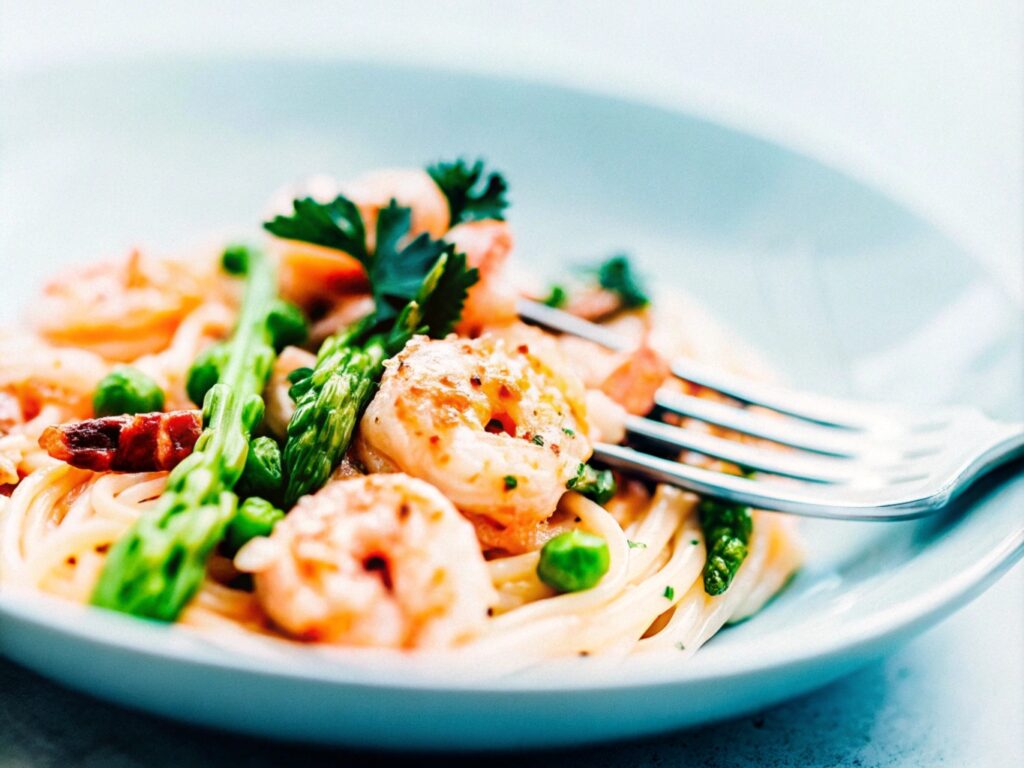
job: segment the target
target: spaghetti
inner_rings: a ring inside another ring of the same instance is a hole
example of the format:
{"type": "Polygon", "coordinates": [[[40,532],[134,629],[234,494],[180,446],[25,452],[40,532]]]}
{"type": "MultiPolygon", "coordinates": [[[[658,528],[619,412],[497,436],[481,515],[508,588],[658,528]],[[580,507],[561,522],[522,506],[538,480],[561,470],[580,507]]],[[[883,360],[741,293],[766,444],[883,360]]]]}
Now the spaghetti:
{"type": "MultiPolygon", "coordinates": [[[[602,655],[610,658],[670,650],[688,657],[727,623],[752,615],[779,591],[799,565],[800,554],[792,519],[755,510],[745,557],[724,594],[708,595],[703,578],[708,548],[695,495],[620,477],[618,492],[603,504],[564,489],[566,478],[559,476],[553,509],[540,494],[530,512],[529,534],[499,535],[517,512],[511,470],[502,490],[488,477],[463,493],[447,489],[443,472],[433,480],[446,497],[430,503],[450,506],[456,533],[422,540],[401,528],[409,513],[404,501],[395,508],[398,521],[355,561],[364,567],[352,584],[379,577],[377,603],[362,609],[353,592],[344,594],[345,611],[376,611],[374,621],[389,622],[380,602],[407,588],[397,557],[433,563],[442,582],[445,561],[462,580],[432,604],[430,621],[441,621],[470,590],[488,614],[449,631],[422,634],[446,639],[438,643],[418,642],[416,633],[372,632],[366,635],[398,638],[381,644],[411,653],[456,646],[461,656],[506,671],[555,657],[602,655]],[[559,592],[537,572],[546,541],[575,529],[600,537],[607,549],[607,568],[592,588],[559,592]],[[462,540],[459,525],[471,532],[482,568],[456,568],[453,539],[462,540]],[[487,516],[486,492],[502,507],[501,526],[487,516]],[[418,540],[437,551],[415,552],[418,540]]],[[[45,323],[0,334],[0,397],[17,406],[0,430],[0,585],[44,592],[74,602],[88,603],[112,546],[161,499],[167,472],[90,472],[51,458],[37,443],[45,427],[92,416],[90,400],[100,380],[125,361],[157,382],[167,395],[166,410],[194,407],[185,389],[190,367],[203,350],[228,337],[238,310],[238,292],[218,269],[216,253],[185,260],[156,259],[134,252],[126,263],[94,266],[47,290],[45,323]]],[[[478,433],[492,445],[550,448],[560,431],[585,460],[587,439],[617,439],[616,416],[626,413],[615,399],[625,385],[631,404],[645,402],[649,385],[670,386],[649,361],[630,383],[631,360],[549,337],[531,345],[515,341],[527,333],[502,309],[492,326],[482,320],[478,301],[470,338],[415,342],[422,348],[449,343],[469,345],[493,367],[495,350],[513,359],[500,370],[518,398],[528,372],[530,387],[561,387],[550,412],[574,421],[534,425],[527,435],[500,420],[482,425],[478,433]],[[573,381],[549,386],[554,370],[573,381]]],[[[265,602],[291,599],[280,583],[270,584],[267,565],[285,549],[276,533],[252,540],[235,555],[221,548],[208,561],[205,578],[178,618],[180,623],[222,641],[318,640],[316,634],[290,632],[281,617],[301,608],[265,602]]],[[[699,338],[685,338],[650,310],[613,307],[611,323],[644,346],[647,361],[682,348],[736,366],[736,349],[698,310],[686,310],[699,338]]],[[[348,302],[365,300],[365,286],[330,283],[331,261],[322,251],[285,241],[271,244],[282,266],[281,286],[303,285],[300,298],[307,310],[328,318],[348,302]],[[304,262],[315,263],[317,277],[329,288],[319,292],[300,280],[304,262]]],[[[364,471],[418,473],[403,453],[364,462],[345,460],[328,483],[360,483],[364,471]]],[[[405,435],[400,406],[419,390],[394,391],[398,363],[387,370],[372,415],[396,420],[387,427],[405,435]]],[[[502,238],[476,237],[485,253],[466,255],[484,271],[479,289],[494,292],[504,255],[492,249],[509,247],[502,222],[502,238]]],[[[292,401],[267,389],[267,424],[288,425],[292,401]]],[[[337,609],[325,579],[302,572],[300,587],[337,609]]],[[[321,558],[334,579],[348,567],[306,541],[302,558],[321,558]]],[[[353,541],[382,520],[370,499],[366,527],[354,527],[353,541]]],[[[290,515],[327,503],[327,490],[306,498],[290,515]]],[[[384,195],[418,210],[400,186],[384,195]]],[[[447,472],[447,482],[473,483],[476,476],[447,472]]],[[[275,374],[267,387],[288,388],[287,380],[275,374]]],[[[395,610],[406,610],[416,600],[394,599],[395,610]]],[[[445,379],[439,386],[454,393],[459,383],[445,379]]],[[[435,194],[420,178],[416,194],[435,194]]],[[[355,621],[334,611],[326,621],[355,621]]],[[[341,256],[335,267],[356,274],[341,256]]],[[[297,516],[288,526],[302,528],[308,521],[297,516]]],[[[470,388],[485,386],[469,371],[470,388]]],[[[567,456],[556,441],[554,459],[567,456]]],[[[356,442],[373,438],[357,430],[356,442]]],[[[426,372],[442,379],[452,371],[426,372]]],[[[296,350],[293,358],[313,361],[296,350]]]]}

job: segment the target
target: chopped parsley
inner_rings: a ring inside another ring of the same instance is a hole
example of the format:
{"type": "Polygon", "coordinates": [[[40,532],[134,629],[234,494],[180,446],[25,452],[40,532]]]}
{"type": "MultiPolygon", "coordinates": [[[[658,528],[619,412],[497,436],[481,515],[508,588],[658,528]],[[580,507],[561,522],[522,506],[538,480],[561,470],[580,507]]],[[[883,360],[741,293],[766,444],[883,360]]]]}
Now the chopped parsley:
{"type": "Polygon", "coordinates": [[[628,547],[631,549],[643,549],[647,548],[647,544],[643,542],[639,542],[631,540],[627,540],[628,547]]]}
{"type": "Polygon", "coordinates": [[[690,544],[695,546],[699,544],[699,540],[697,539],[691,539],[690,542],[690,544]]]}
{"type": "Polygon", "coordinates": [[[563,426],[562,430],[567,436],[571,438],[575,437],[575,431],[569,428],[563,426]]]}
{"type": "Polygon", "coordinates": [[[670,586],[666,586],[664,593],[664,597],[670,601],[674,599],[675,595],[675,591],[673,586],[669,585],[670,586]]]}
{"type": "Polygon", "coordinates": [[[539,446],[543,446],[545,443],[544,439],[541,435],[537,434],[532,437],[531,442],[539,446]]]}
{"type": "Polygon", "coordinates": [[[501,174],[494,171],[485,174],[484,160],[479,159],[470,166],[464,159],[460,158],[452,162],[439,162],[426,168],[429,174],[447,198],[450,212],[451,226],[463,222],[492,219],[504,220],[504,209],[509,205],[505,197],[507,190],[507,183],[501,174]]]}
{"type": "Polygon", "coordinates": [[[516,477],[511,475],[507,475],[503,478],[505,491],[509,491],[515,489],[518,485],[518,481],[516,477]]]}
{"type": "Polygon", "coordinates": [[[609,470],[598,470],[582,462],[578,467],[576,476],[568,481],[566,488],[575,491],[600,504],[604,504],[612,498],[618,489],[613,473],[609,470]]]}

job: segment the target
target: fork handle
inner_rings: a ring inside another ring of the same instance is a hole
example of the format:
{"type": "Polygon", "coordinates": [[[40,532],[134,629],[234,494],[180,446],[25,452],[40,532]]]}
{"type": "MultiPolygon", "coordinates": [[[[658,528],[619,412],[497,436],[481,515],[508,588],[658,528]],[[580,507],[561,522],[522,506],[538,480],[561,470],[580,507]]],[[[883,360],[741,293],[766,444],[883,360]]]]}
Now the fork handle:
{"type": "Polygon", "coordinates": [[[950,493],[950,499],[964,490],[990,471],[1019,457],[1024,455],[1024,423],[1006,424],[1003,436],[997,438],[990,447],[973,460],[958,473],[957,479],[950,493]]]}

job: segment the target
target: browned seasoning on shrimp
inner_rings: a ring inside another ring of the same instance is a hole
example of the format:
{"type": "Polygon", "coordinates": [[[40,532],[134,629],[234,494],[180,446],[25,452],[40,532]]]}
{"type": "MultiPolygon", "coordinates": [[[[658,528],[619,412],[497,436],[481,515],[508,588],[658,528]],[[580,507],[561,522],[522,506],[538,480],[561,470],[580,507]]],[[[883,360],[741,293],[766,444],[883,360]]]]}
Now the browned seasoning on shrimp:
{"type": "Polygon", "coordinates": [[[196,409],[169,412],[105,417],[48,427],[40,437],[39,444],[53,457],[77,468],[100,471],[140,472],[172,469],[191,453],[202,429],[201,413],[196,409]]]}

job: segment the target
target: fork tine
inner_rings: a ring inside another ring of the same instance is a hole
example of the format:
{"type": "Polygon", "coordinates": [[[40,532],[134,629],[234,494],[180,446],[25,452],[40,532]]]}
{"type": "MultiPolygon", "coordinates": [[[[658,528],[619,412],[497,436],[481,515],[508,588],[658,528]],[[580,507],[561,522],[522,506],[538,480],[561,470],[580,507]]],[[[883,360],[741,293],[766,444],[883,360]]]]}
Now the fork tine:
{"type": "Polygon", "coordinates": [[[662,391],[655,395],[655,404],[660,409],[789,446],[814,453],[849,458],[860,455],[872,443],[860,434],[825,426],[798,422],[791,419],[772,417],[704,398],[662,391]]]}
{"type": "Polygon", "coordinates": [[[594,446],[593,458],[601,464],[653,480],[681,487],[702,495],[716,497],[762,509],[776,510],[806,516],[848,520],[901,520],[919,517],[930,512],[929,499],[909,491],[904,495],[893,494],[892,487],[852,489],[844,493],[844,503],[838,504],[831,486],[797,482],[775,482],[765,479],[750,479],[705,469],[649,455],[624,446],[599,443],[594,446]]]}
{"type": "Polygon", "coordinates": [[[567,312],[526,299],[519,298],[517,302],[517,313],[523,319],[531,323],[559,332],[579,337],[614,351],[628,350],[631,346],[625,339],[601,326],[567,312]]]}
{"type": "MultiPolygon", "coordinates": [[[[690,360],[677,359],[671,362],[671,372],[679,378],[708,389],[714,390],[742,402],[763,407],[812,423],[850,430],[884,429],[888,423],[886,416],[877,409],[852,404],[816,395],[793,392],[772,385],[752,382],[741,377],[719,371],[690,360]]],[[[616,351],[628,350],[631,346],[625,339],[601,326],[568,313],[530,300],[520,299],[517,303],[518,314],[524,320],[551,330],[579,337],[616,351]]]]}
{"type": "Polygon", "coordinates": [[[688,450],[743,466],[753,470],[820,483],[847,483],[856,479],[858,464],[845,459],[806,454],[798,451],[779,451],[742,443],[691,429],[685,429],[658,421],[630,415],[626,422],[627,433],[679,450],[688,450]]]}

